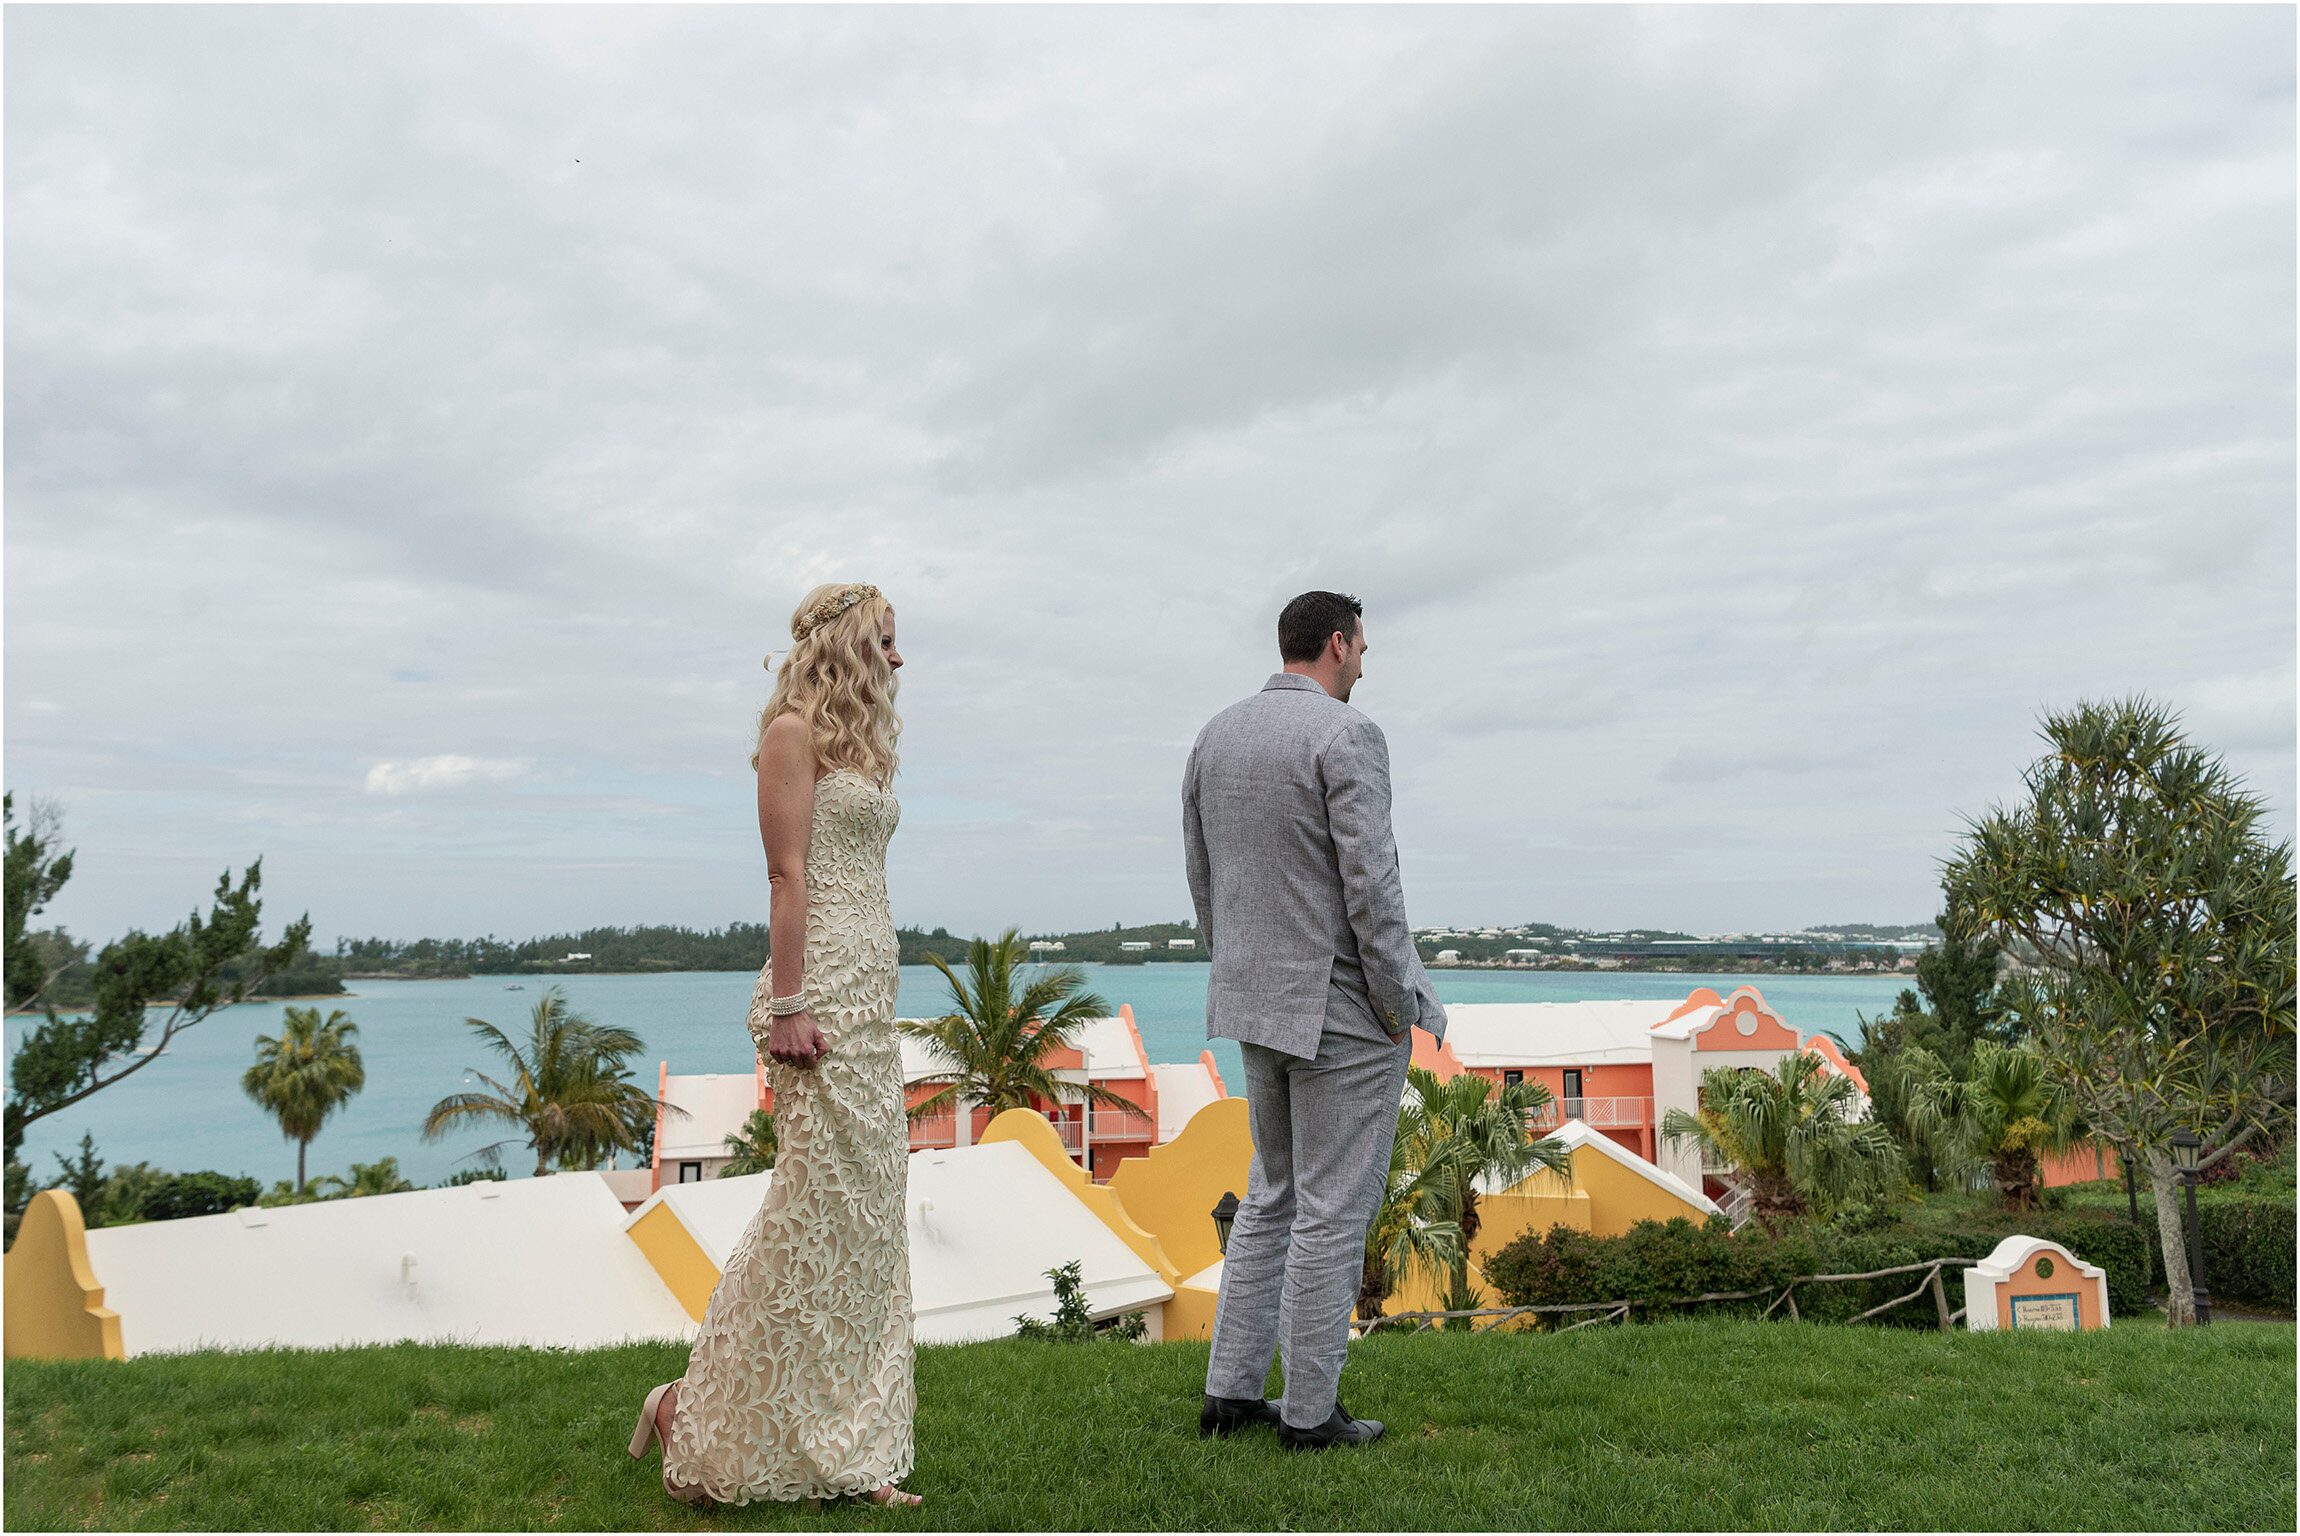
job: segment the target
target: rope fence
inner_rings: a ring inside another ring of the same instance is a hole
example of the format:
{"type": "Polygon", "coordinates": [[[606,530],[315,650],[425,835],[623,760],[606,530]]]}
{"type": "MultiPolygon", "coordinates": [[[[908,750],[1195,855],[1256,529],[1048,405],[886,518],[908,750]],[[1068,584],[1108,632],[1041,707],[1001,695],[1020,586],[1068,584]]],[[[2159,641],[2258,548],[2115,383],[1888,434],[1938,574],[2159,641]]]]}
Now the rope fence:
{"type": "Polygon", "coordinates": [[[1633,1307],[1683,1306],[1712,1302],[1773,1298],[1760,1320],[1785,1307],[1791,1321],[1801,1321],[1793,1292],[1801,1285],[1861,1282],[1924,1271],[1924,1277],[1913,1290],[1859,1314],[1848,1322],[1858,1322],[1879,1316],[1931,1292],[1941,1332],[1950,1333],[1966,1309],[1950,1310],[1942,1275],[1943,1267],[1972,1265],[1981,1261],[1963,1257],[1946,1257],[1867,1272],[1797,1276],[1777,1287],[1650,1300],[1623,1298],[1607,1301],[1460,1310],[1407,1312],[1352,1323],[1360,1338],[1391,1325],[1415,1324],[1411,1332],[1430,1331],[1453,1319],[1490,1320],[1485,1329],[1498,1328],[1520,1317],[1596,1313],[1555,1330],[1559,1333],[1610,1321],[1626,1321],[1633,1307]]]}

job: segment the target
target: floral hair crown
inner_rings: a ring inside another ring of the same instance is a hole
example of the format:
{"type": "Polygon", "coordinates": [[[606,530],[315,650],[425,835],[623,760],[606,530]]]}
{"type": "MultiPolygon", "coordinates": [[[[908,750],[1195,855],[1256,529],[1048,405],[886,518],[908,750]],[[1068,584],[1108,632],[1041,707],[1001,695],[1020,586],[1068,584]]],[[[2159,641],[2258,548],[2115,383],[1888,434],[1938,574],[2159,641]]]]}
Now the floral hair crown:
{"type": "Polygon", "coordinates": [[[839,588],[793,620],[792,633],[795,641],[802,641],[822,626],[866,599],[880,599],[881,593],[874,585],[855,582],[839,588]]]}

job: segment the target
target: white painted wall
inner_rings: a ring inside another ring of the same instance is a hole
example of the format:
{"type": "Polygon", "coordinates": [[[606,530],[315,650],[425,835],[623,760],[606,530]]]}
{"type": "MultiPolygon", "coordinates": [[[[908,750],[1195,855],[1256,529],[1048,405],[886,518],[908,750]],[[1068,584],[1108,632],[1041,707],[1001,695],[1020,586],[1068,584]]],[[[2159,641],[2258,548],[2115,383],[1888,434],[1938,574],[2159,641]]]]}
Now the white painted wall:
{"type": "Polygon", "coordinates": [[[647,1261],[622,1233],[626,1213],[604,1180],[594,1173],[572,1173],[100,1229],[87,1233],[89,1261],[121,1321],[128,1355],[209,1347],[323,1346],[421,1340],[589,1347],[637,1337],[693,1337],[694,1326],[647,1261]]]}
{"type": "Polygon", "coordinates": [[[1706,1064],[1688,1038],[1674,1038],[1658,1033],[1651,1038],[1651,1051],[1657,1166],[1699,1190],[1702,1180],[1698,1147],[1689,1142],[1673,1145],[1659,1130],[1668,1110],[1674,1108],[1691,1115],[1697,1111],[1699,1067],[1706,1064]]]}
{"type": "MultiPolygon", "coordinates": [[[[1011,1335],[1017,1313],[1052,1319],[1053,1287],[1043,1270],[1078,1259],[1090,1308],[1097,1318],[1140,1308],[1148,1313],[1153,1338],[1160,1332],[1163,1302],[1173,1294],[1160,1277],[1018,1143],[997,1143],[914,1153],[908,1163],[909,1240],[916,1336],[919,1343],[945,1343],[1011,1335]]],[[[666,1185],[625,1224],[634,1223],[658,1204],[667,1204],[717,1268],[722,1268],[771,1188],[771,1173],[684,1186],[666,1185]]]]}

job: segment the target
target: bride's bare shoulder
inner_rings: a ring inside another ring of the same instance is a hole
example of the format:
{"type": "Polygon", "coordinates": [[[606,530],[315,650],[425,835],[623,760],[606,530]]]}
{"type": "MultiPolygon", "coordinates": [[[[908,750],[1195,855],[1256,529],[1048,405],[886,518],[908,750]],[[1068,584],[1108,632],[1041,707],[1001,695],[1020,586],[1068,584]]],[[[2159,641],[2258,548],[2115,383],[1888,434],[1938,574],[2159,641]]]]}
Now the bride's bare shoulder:
{"type": "Polygon", "coordinates": [[[766,723],[761,732],[759,763],[762,773],[771,765],[783,772],[803,769],[811,779],[817,767],[812,739],[805,722],[796,712],[785,711],[766,723]]]}

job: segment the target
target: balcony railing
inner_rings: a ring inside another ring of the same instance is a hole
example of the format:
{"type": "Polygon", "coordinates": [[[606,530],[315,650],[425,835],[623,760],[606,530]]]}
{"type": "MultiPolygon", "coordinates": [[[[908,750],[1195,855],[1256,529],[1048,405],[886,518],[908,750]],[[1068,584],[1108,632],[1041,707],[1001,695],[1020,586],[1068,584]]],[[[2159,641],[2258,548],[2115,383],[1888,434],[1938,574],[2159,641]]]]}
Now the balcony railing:
{"type": "Polygon", "coordinates": [[[909,1125],[910,1147],[912,1151],[956,1146],[956,1116],[953,1112],[927,1116],[912,1120],[909,1125]]]}
{"type": "Polygon", "coordinates": [[[1096,1141],[1151,1142],[1156,1141],[1156,1122],[1143,1111],[1111,1109],[1097,1106],[1091,1110],[1091,1134],[1096,1141]]]}
{"type": "Polygon", "coordinates": [[[1046,1117],[1057,1134],[1066,1152],[1076,1155],[1082,1152],[1084,1144],[1081,1121],[1061,1118],[1050,1114],[1046,1117]]]}
{"type": "Polygon", "coordinates": [[[1613,1096],[1552,1099],[1550,1103],[1529,1113],[1529,1130],[1552,1129],[1566,1120],[1578,1119],[1593,1127],[1642,1127],[1652,1124],[1652,1100],[1648,1097],[1613,1096]]]}

